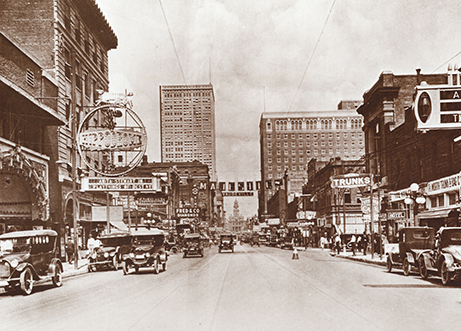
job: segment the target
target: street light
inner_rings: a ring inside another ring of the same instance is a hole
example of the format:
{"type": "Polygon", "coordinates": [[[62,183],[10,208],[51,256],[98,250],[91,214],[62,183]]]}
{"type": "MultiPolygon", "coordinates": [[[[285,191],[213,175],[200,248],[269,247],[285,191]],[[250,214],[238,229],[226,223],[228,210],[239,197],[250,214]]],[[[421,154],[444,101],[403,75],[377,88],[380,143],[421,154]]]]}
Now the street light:
{"type": "Polygon", "coordinates": [[[414,203],[413,216],[413,226],[416,226],[416,215],[418,212],[418,205],[423,205],[426,201],[426,200],[424,196],[420,191],[420,186],[416,183],[412,183],[410,186],[410,192],[405,199],[404,202],[409,206],[414,203]]]}

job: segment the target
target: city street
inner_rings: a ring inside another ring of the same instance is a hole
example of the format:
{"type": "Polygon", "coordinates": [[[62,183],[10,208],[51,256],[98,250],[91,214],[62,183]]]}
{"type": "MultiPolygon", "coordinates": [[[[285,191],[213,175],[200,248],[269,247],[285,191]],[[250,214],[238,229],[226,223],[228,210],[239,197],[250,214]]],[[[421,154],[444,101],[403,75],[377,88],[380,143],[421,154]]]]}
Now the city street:
{"type": "Polygon", "coordinates": [[[293,251],[276,248],[240,246],[235,246],[235,253],[217,253],[217,246],[206,249],[205,258],[196,257],[184,258],[180,255],[171,255],[167,271],[156,275],[149,269],[142,269],[138,272],[124,276],[122,270],[91,273],[65,279],[63,287],[54,289],[51,285],[37,287],[32,295],[24,296],[19,293],[1,295],[2,329],[65,330],[249,330],[414,330],[457,329],[461,320],[459,313],[461,301],[461,291],[458,283],[451,287],[443,287],[437,277],[424,282],[416,274],[406,277],[399,271],[388,274],[384,267],[352,261],[331,256],[329,250],[311,249],[299,252],[299,259],[292,259],[293,251]]]}

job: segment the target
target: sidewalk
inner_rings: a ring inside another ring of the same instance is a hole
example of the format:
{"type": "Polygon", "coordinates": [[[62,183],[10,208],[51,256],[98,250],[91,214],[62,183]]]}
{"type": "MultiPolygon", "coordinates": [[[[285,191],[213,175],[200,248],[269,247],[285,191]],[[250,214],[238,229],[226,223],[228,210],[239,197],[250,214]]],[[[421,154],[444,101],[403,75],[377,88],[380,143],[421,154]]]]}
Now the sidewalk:
{"type": "Polygon", "coordinates": [[[85,258],[80,257],[82,256],[86,256],[86,251],[79,251],[80,258],[79,259],[77,265],[77,269],[75,269],[74,264],[74,262],[71,263],[62,261],[63,268],[63,272],[62,274],[63,278],[71,277],[74,276],[86,273],[88,272],[88,260],[85,258]]]}
{"type": "Polygon", "coordinates": [[[382,258],[380,258],[379,254],[374,254],[372,259],[371,253],[366,253],[368,254],[364,255],[363,252],[356,252],[356,253],[355,257],[350,251],[345,252],[341,251],[339,255],[332,251],[330,253],[332,256],[349,259],[362,262],[373,264],[377,265],[386,266],[386,257],[383,253],[382,258]]]}

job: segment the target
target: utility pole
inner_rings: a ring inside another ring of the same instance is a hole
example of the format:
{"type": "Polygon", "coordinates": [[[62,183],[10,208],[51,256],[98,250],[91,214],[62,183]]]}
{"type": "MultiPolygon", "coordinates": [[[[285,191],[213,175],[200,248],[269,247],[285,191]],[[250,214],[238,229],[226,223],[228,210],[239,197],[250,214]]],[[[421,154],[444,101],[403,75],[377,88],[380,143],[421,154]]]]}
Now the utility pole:
{"type": "Polygon", "coordinates": [[[75,50],[71,50],[71,65],[72,69],[71,84],[71,133],[72,145],[71,150],[72,168],[72,172],[71,176],[72,180],[72,189],[73,211],[73,227],[74,263],[74,270],[78,270],[78,259],[79,255],[78,248],[78,227],[77,223],[79,211],[77,192],[77,141],[76,137],[77,133],[77,125],[76,92],[76,54],[75,50]]]}

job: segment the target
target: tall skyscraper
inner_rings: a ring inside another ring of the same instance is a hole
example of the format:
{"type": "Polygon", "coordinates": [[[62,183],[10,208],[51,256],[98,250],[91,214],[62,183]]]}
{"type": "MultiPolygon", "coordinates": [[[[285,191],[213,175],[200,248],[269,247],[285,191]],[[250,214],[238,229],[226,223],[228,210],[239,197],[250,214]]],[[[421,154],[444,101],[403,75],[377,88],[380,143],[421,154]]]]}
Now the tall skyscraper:
{"type": "Polygon", "coordinates": [[[185,162],[197,160],[209,166],[211,180],[216,181],[216,147],[215,124],[215,101],[213,87],[210,83],[206,85],[182,85],[160,86],[161,155],[162,162],[185,162]]]}
{"type": "Polygon", "coordinates": [[[307,163],[314,158],[320,161],[327,161],[331,158],[339,157],[345,160],[359,160],[364,154],[364,138],[362,130],[363,121],[361,115],[357,113],[356,108],[361,102],[355,101],[340,101],[337,111],[272,112],[266,112],[261,115],[260,126],[261,182],[260,210],[266,210],[265,205],[272,195],[277,191],[277,187],[282,181],[286,173],[288,177],[288,194],[302,193],[302,186],[307,182],[307,163]]]}

